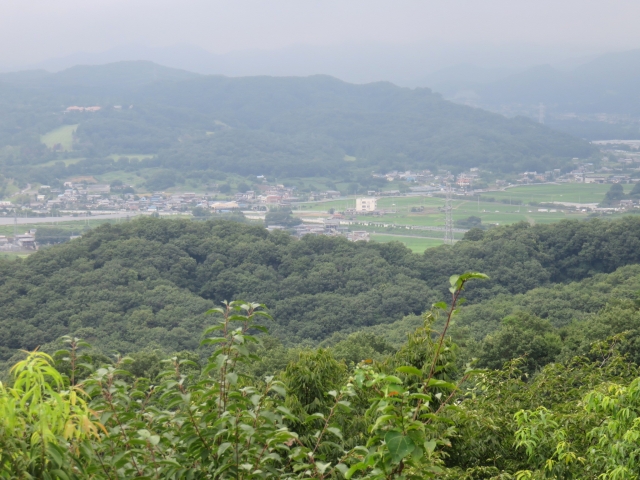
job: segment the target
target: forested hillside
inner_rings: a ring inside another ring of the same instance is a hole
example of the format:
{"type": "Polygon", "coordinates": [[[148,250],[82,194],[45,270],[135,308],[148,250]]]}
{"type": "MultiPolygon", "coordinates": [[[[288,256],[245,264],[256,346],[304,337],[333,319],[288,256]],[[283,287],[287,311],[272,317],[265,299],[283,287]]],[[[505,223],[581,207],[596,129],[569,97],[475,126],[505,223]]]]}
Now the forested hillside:
{"type": "Polygon", "coordinates": [[[640,300],[640,218],[627,217],[616,221],[568,221],[550,225],[522,224],[468,232],[461,242],[414,254],[399,243],[349,242],[342,238],[306,236],[300,241],[279,230],[269,234],[262,226],[222,220],[204,222],[143,218],[120,224],[106,224],[69,243],[44,249],[22,260],[0,261],[0,354],[0,469],[1,478],[109,479],[132,478],[256,478],[347,479],[443,478],[448,480],[575,478],[637,478],[638,457],[640,300]]]}
{"type": "MultiPolygon", "coordinates": [[[[533,226],[521,224],[484,231],[472,231],[452,248],[444,246],[427,250],[423,255],[414,254],[400,243],[350,242],[341,238],[306,236],[300,241],[282,232],[269,233],[262,227],[227,221],[196,222],[144,218],[127,223],[101,226],[76,240],[38,252],[23,260],[1,261],[0,340],[3,361],[20,349],[32,349],[67,334],[83,337],[105,351],[131,352],[150,345],[167,351],[196,349],[204,320],[203,312],[222,301],[251,298],[267,305],[275,319],[269,329],[286,345],[323,341],[338,332],[349,333],[363,327],[388,324],[408,315],[419,314],[448,296],[448,276],[460,271],[473,270],[485,272],[491,279],[471,285],[465,292],[469,302],[480,303],[508,294],[521,294],[541,286],[584,279],[598,273],[609,273],[622,266],[640,263],[640,219],[629,218],[613,221],[567,221],[556,224],[533,226]]],[[[463,311],[463,323],[472,318],[477,340],[497,327],[496,314],[474,317],[472,306],[469,314],[463,311]]]]}
{"type": "Polygon", "coordinates": [[[96,174],[117,170],[135,171],[150,167],[163,167],[186,177],[215,180],[223,173],[285,177],[318,176],[341,178],[374,170],[444,167],[455,170],[478,166],[500,171],[545,170],[566,166],[572,157],[588,158],[595,150],[587,143],[524,118],[509,119],[496,114],[448,102],[428,89],[404,89],[388,83],[353,85],[325,76],[297,78],[201,76],[144,62],[125,62],[97,67],[76,67],[59,73],[27,72],[0,75],[0,159],[4,176],[49,183],[74,174],[96,174]],[[70,151],[44,147],[39,137],[63,125],[78,125],[70,151]],[[100,106],[99,111],[64,111],[68,106],[100,106]],[[127,155],[154,155],[150,160],[126,159],[127,155]]]}
{"type": "MultiPolygon", "coordinates": [[[[40,351],[29,352],[13,365],[8,386],[0,385],[0,474],[5,478],[103,479],[172,478],[411,479],[438,478],[453,480],[487,479],[602,478],[636,479],[639,468],[637,443],[640,383],[638,366],[619,350],[625,335],[597,339],[584,354],[531,371],[529,353],[538,353],[536,346],[497,370],[476,370],[457,366],[459,347],[448,334],[467,286],[488,279],[481,272],[451,276],[449,301],[434,305],[399,350],[376,351],[378,358],[361,358],[366,346],[385,342],[358,334],[330,349],[299,349],[272,375],[259,375],[254,368],[274,353],[253,332],[266,331],[262,323],[270,318],[261,304],[234,302],[209,310],[203,318],[203,358],[185,351],[164,358],[150,351],[129,357],[99,355],[78,338],[64,337],[61,349],[52,356],[40,351]],[[345,362],[344,353],[350,354],[357,362],[345,362]],[[438,334],[432,328],[439,319],[441,323],[438,334]]],[[[638,303],[624,308],[638,314],[638,303]]]]}

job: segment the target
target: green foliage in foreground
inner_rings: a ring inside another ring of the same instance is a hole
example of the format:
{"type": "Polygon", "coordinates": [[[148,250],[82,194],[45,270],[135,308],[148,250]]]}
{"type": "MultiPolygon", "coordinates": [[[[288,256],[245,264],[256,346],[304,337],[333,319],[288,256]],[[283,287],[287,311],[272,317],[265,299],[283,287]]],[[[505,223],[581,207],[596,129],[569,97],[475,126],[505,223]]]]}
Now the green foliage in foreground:
{"type": "MultiPolygon", "coordinates": [[[[63,375],[51,365],[52,357],[36,351],[14,366],[15,382],[11,387],[0,387],[0,475],[5,478],[431,478],[442,471],[442,456],[437,447],[447,442],[449,428],[439,420],[457,386],[441,379],[448,370],[446,328],[435,343],[428,332],[421,337],[432,358],[424,358],[420,365],[401,365],[388,373],[367,365],[359,366],[349,378],[342,378],[330,392],[324,389],[342,366],[315,354],[312,368],[290,364],[281,380],[266,376],[263,382],[239,373],[239,365],[254,360],[247,346],[260,341],[250,331],[265,330],[257,320],[268,316],[259,304],[234,302],[207,312],[223,316],[219,324],[205,330],[206,339],[201,343],[216,348],[201,371],[194,362],[171,358],[155,384],[142,377],[129,382],[125,358],[98,369],[76,383],[80,363],[77,339],[68,339],[72,349],[58,353],[70,366],[70,376],[63,375]],[[365,442],[349,448],[339,424],[348,423],[365,442]],[[349,415],[362,416],[360,426],[348,420],[349,415]]],[[[466,281],[485,275],[469,273],[451,278],[452,304],[435,306],[446,314],[448,326],[466,281]]]]}
{"type": "Polygon", "coordinates": [[[310,351],[293,360],[280,375],[257,378],[243,368],[258,360],[251,348],[262,340],[252,332],[266,331],[260,319],[268,317],[262,305],[237,301],[208,311],[220,317],[218,324],[205,330],[204,347],[214,350],[203,364],[176,355],[163,361],[161,372],[150,377],[135,376],[132,360],[126,357],[104,362],[87,357],[83,342],[66,337],[67,349],[50,356],[36,350],[12,367],[13,383],[0,386],[0,478],[97,479],[142,478],[216,478],[411,479],[440,478],[451,480],[492,479],[638,479],[639,466],[640,370],[616,349],[621,337],[594,344],[588,355],[545,367],[531,378],[519,368],[523,360],[515,360],[499,371],[455,370],[457,348],[447,334],[467,282],[485,275],[470,273],[450,278],[451,304],[436,304],[424,323],[398,352],[379,362],[366,359],[351,369],[324,350],[310,351]],[[444,329],[435,338],[431,326],[440,314],[444,329]]]}
{"type": "Polygon", "coordinates": [[[534,289],[522,295],[500,295],[491,300],[462,309],[452,334],[464,347],[467,357],[478,357],[481,365],[490,368],[500,368],[505,362],[521,356],[526,356],[527,360],[521,368],[532,372],[551,362],[566,361],[576,355],[587,355],[593,342],[624,333],[624,339],[618,348],[635,363],[640,362],[640,265],[629,265],[621,268],[610,274],[600,274],[578,282],[534,289]]]}

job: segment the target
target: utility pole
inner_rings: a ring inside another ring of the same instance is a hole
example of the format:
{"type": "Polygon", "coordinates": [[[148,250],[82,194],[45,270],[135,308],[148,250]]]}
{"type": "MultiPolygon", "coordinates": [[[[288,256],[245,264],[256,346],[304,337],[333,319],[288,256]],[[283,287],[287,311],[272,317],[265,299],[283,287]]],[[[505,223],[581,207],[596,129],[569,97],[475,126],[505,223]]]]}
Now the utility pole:
{"type": "Polygon", "coordinates": [[[446,188],[445,213],[445,228],[444,243],[447,245],[453,245],[454,241],[453,234],[452,206],[451,201],[451,186],[449,182],[446,188]]]}
{"type": "Polygon", "coordinates": [[[14,244],[17,234],[17,207],[15,207],[14,210],[14,244]]]}

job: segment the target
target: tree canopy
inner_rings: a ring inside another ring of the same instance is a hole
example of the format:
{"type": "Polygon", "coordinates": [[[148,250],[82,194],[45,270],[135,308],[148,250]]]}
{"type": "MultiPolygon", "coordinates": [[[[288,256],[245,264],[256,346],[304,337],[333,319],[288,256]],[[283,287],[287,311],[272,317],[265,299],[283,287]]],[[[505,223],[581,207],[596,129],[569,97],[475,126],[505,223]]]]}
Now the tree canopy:
{"type": "MultiPolygon", "coordinates": [[[[400,243],[350,242],[343,238],[307,236],[299,241],[282,231],[267,232],[262,226],[223,220],[196,221],[143,218],[126,223],[103,225],[68,243],[44,249],[22,260],[0,260],[2,292],[0,296],[0,353],[5,362],[20,349],[32,349],[68,334],[82,337],[104,351],[132,352],[148,346],[166,351],[194,349],[203,320],[202,313],[224,300],[252,298],[268,306],[275,320],[270,331],[288,347],[306,341],[317,343],[328,339],[335,333],[347,334],[366,327],[391,324],[404,316],[419,314],[448,295],[448,278],[457,272],[471,270],[487,272],[491,279],[470,285],[465,294],[470,306],[464,306],[460,324],[485,305],[498,305],[506,295],[529,293],[534,299],[538,287],[591,278],[597,272],[613,272],[620,267],[640,263],[640,219],[629,217],[614,221],[568,221],[550,225],[521,224],[485,230],[481,239],[463,240],[452,247],[442,246],[416,255],[400,243]]],[[[468,324],[476,341],[493,331],[512,310],[501,307],[481,318],[468,324]]],[[[542,318],[543,301],[532,313],[542,318]]],[[[590,305],[599,296],[593,296],[584,306],[590,305]]]]}

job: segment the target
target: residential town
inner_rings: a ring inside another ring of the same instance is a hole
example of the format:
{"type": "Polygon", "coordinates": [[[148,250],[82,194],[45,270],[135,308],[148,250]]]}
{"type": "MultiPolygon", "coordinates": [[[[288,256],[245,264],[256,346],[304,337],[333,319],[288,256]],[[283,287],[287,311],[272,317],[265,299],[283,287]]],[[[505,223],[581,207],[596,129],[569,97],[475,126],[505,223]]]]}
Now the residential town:
{"type": "MultiPolygon", "coordinates": [[[[572,170],[525,171],[508,177],[492,178],[491,173],[477,168],[471,168],[456,174],[445,172],[434,173],[429,170],[411,171],[391,171],[384,173],[372,173],[373,178],[384,180],[377,188],[349,197],[337,189],[321,191],[300,191],[294,186],[268,184],[264,177],[259,177],[252,190],[223,194],[217,191],[217,185],[212,185],[213,193],[175,192],[135,193],[134,188],[117,180],[110,184],[100,183],[93,177],[78,177],[65,182],[61,189],[43,185],[28,189],[28,200],[20,202],[0,201],[0,215],[9,218],[16,215],[32,217],[70,217],[131,214],[190,215],[202,217],[240,212],[249,220],[264,220],[266,213],[275,209],[296,210],[303,223],[287,227],[276,225],[267,226],[270,230],[285,228],[298,237],[309,235],[343,236],[352,241],[369,240],[369,232],[351,229],[358,224],[375,224],[376,220],[367,220],[363,217],[379,217],[396,214],[395,203],[383,202],[384,207],[380,207],[380,199],[386,197],[444,197],[450,192],[454,197],[473,196],[491,202],[490,192],[506,191],[520,185],[577,183],[590,184],[624,184],[640,182],[640,155],[630,152],[628,156],[604,158],[599,165],[574,159],[572,170]],[[339,212],[329,207],[330,212],[316,218],[303,213],[300,206],[309,202],[328,202],[350,199],[339,212]]],[[[582,212],[607,213],[639,208],[638,201],[636,197],[621,199],[613,205],[607,205],[554,202],[529,206],[528,213],[554,213],[567,208],[582,212]]],[[[23,233],[0,237],[0,251],[38,249],[34,229],[23,233]]],[[[425,208],[418,206],[411,209],[412,213],[420,213],[425,208]]]]}

